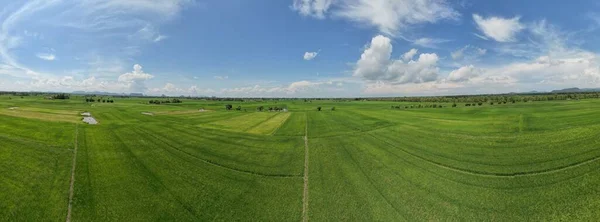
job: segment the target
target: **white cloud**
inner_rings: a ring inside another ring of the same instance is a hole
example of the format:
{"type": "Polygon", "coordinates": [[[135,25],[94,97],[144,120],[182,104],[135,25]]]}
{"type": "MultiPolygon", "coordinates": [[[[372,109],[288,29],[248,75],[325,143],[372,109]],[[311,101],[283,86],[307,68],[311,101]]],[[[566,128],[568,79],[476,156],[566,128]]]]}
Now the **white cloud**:
{"type": "Polygon", "coordinates": [[[477,47],[471,45],[467,45],[455,51],[451,52],[451,55],[452,59],[456,60],[460,60],[464,58],[469,59],[476,59],[477,57],[485,55],[487,53],[487,49],[485,49],[477,47]]]}
{"type": "MultiPolygon", "coordinates": [[[[30,79],[35,78],[50,79],[61,74],[37,72],[29,68],[13,51],[21,47],[25,41],[42,41],[48,37],[64,39],[78,49],[89,50],[73,52],[74,56],[81,58],[91,51],[105,57],[117,60],[124,60],[130,58],[129,50],[118,51],[126,44],[139,52],[139,45],[144,42],[141,38],[148,37],[148,41],[157,41],[164,40],[165,36],[158,33],[151,35],[139,34],[140,38],[128,42],[118,41],[134,34],[145,27],[157,27],[161,24],[175,17],[185,7],[192,4],[194,0],[137,0],[133,1],[111,0],[88,0],[84,1],[60,0],[32,0],[21,2],[15,2],[7,6],[0,15],[1,26],[0,33],[0,64],[10,66],[12,75],[30,79]],[[101,48],[88,48],[97,38],[103,38],[103,42],[112,37],[113,43],[101,48]],[[38,27],[42,26],[54,31],[48,31],[43,34],[24,28],[38,27]],[[64,32],[65,27],[80,35],[73,39],[69,39],[71,32],[64,32]]],[[[42,59],[56,59],[52,52],[37,55],[42,59]]],[[[92,73],[96,71],[91,69],[82,71],[92,73]]],[[[120,73],[109,73],[115,75],[120,73]]]]}
{"type": "Polygon", "coordinates": [[[486,40],[490,40],[488,38],[482,35],[476,34],[478,33],[473,33],[473,35],[481,39],[486,40]]]}
{"type": "Polygon", "coordinates": [[[411,60],[406,63],[401,60],[391,60],[392,46],[389,38],[380,35],[373,38],[369,46],[365,50],[356,64],[353,75],[364,79],[368,81],[381,81],[395,84],[412,83],[427,82],[436,80],[440,69],[436,66],[439,59],[435,53],[424,53],[420,54],[417,60],[411,60]]]}
{"type": "Polygon", "coordinates": [[[437,48],[439,44],[451,41],[449,40],[444,39],[426,38],[420,38],[414,41],[413,40],[413,44],[428,48],[437,48]]]}
{"type": "Polygon", "coordinates": [[[324,92],[331,96],[331,93],[335,93],[344,91],[343,85],[344,87],[343,81],[336,80],[320,81],[311,81],[303,80],[301,81],[293,82],[287,85],[281,86],[264,86],[258,85],[244,87],[228,88],[224,88],[218,91],[217,94],[222,95],[246,97],[264,96],[269,97],[286,97],[309,96],[322,96],[324,92]]]}
{"type": "Polygon", "coordinates": [[[440,20],[449,19],[457,19],[461,15],[456,11],[444,0],[397,0],[393,1],[387,0],[341,0],[335,2],[339,9],[333,12],[335,16],[359,23],[360,24],[371,26],[378,28],[380,32],[390,35],[394,35],[411,25],[425,23],[435,23],[440,20]]]}
{"type": "Polygon", "coordinates": [[[51,61],[55,60],[56,58],[57,57],[53,54],[49,53],[40,53],[36,54],[37,57],[44,60],[51,61]]]}
{"type": "Polygon", "coordinates": [[[160,34],[152,41],[157,42],[167,39],[168,37],[164,35],[160,35],[160,34]]]}
{"type": "Polygon", "coordinates": [[[302,15],[306,16],[310,16],[321,19],[325,17],[325,14],[330,7],[333,2],[333,0],[294,0],[293,2],[292,9],[299,12],[302,15]]]}
{"type": "Polygon", "coordinates": [[[142,66],[136,63],[133,67],[134,70],[131,72],[123,74],[118,77],[118,81],[124,83],[128,84],[129,88],[132,92],[142,92],[146,91],[147,88],[144,81],[154,78],[154,76],[150,74],[146,73],[142,70],[142,66]]]}
{"type": "MultiPolygon", "coordinates": [[[[520,22],[520,17],[514,17],[509,19],[505,18],[492,16],[493,17],[485,18],[477,14],[473,14],[473,18],[476,24],[478,29],[487,37],[499,42],[514,42],[516,39],[516,34],[520,32],[524,27],[520,22]]],[[[483,39],[488,39],[484,37],[483,39]]],[[[482,37],[477,35],[475,36],[482,37]]]]}
{"type": "Polygon", "coordinates": [[[447,79],[450,81],[455,82],[459,82],[466,81],[472,78],[479,76],[482,72],[482,70],[480,69],[475,68],[472,64],[468,66],[464,66],[459,68],[459,69],[451,71],[447,79]]]}
{"type": "Polygon", "coordinates": [[[226,80],[230,77],[226,76],[220,76],[216,75],[218,76],[213,76],[214,79],[219,80],[226,80]]]}
{"type": "Polygon", "coordinates": [[[402,55],[402,59],[405,61],[409,61],[413,59],[413,57],[417,54],[418,50],[413,48],[414,49],[411,49],[407,52],[402,55]]]}
{"type": "Polygon", "coordinates": [[[432,95],[449,94],[455,90],[464,87],[464,86],[458,83],[446,82],[429,82],[412,84],[402,85],[398,85],[377,81],[379,82],[367,83],[363,89],[363,93],[371,95],[380,95],[384,96],[401,95],[415,95],[419,96],[428,95],[432,95]]]}
{"type": "Polygon", "coordinates": [[[303,58],[305,60],[311,60],[315,58],[318,54],[318,52],[305,52],[303,58]]]}

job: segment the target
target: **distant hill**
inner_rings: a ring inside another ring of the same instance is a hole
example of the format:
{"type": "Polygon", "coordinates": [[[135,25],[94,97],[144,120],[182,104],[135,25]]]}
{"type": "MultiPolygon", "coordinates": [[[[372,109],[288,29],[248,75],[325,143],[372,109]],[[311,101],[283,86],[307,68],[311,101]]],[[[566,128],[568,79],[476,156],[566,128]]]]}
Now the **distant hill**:
{"type": "Polygon", "coordinates": [[[554,90],[550,92],[553,93],[568,93],[585,92],[596,92],[600,91],[600,88],[584,88],[582,89],[575,87],[571,88],[567,88],[558,90],[554,90]]]}

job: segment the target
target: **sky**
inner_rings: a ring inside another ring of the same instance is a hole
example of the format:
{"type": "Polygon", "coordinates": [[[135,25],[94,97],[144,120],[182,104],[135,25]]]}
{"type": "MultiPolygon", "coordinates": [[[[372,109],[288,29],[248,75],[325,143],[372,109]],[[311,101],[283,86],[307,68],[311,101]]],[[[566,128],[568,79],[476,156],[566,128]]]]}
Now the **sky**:
{"type": "Polygon", "coordinates": [[[122,93],[143,93],[147,95],[243,97],[337,97],[420,96],[545,91],[572,87],[587,88],[600,88],[600,2],[592,0],[527,0],[478,1],[473,0],[146,0],[33,0],[29,1],[0,1],[0,91],[96,91],[122,93]]]}

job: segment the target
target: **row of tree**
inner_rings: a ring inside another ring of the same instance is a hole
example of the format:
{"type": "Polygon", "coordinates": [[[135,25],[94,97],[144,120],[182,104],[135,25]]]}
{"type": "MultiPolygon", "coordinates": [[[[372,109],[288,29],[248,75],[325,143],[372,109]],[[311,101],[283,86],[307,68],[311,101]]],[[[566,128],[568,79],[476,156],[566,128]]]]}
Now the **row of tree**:
{"type": "Polygon", "coordinates": [[[567,100],[589,99],[594,98],[600,98],[600,92],[579,92],[575,93],[542,93],[522,94],[518,94],[474,95],[452,96],[440,96],[418,97],[392,97],[370,98],[355,98],[355,100],[378,101],[387,101],[410,102],[444,102],[448,103],[452,102],[459,103],[492,103],[490,102],[499,103],[503,103],[508,102],[513,103],[517,102],[540,101],[567,100]]]}
{"type": "Polygon", "coordinates": [[[49,97],[52,99],[62,99],[62,100],[66,99],[70,99],[70,95],[69,94],[62,93],[58,94],[55,94],[49,97]]]}
{"type": "MultiPolygon", "coordinates": [[[[233,110],[233,106],[230,104],[226,104],[228,105],[225,105],[226,110],[233,110]]],[[[242,109],[242,107],[238,105],[235,109],[237,111],[241,111],[242,109]]],[[[244,111],[247,111],[245,108],[244,111]]]]}
{"type": "MultiPolygon", "coordinates": [[[[415,108],[443,108],[443,105],[433,104],[428,105],[424,105],[418,104],[420,105],[416,105],[404,106],[404,109],[415,108]]],[[[393,106],[392,104],[391,108],[394,109],[400,109],[403,107],[399,105],[393,106]]],[[[454,108],[456,104],[454,104],[453,106],[454,108]]]]}
{"type": "Polygon", "coordinates": [[[110,103],[114,103],[114,100],[112,99],[106,99],[100,98],[96,99],[92,98],[85,98],[85,101],[88,102],[95,102],[110,103]]]}
{"type": "MultiPolygon", "coordinates": [[[[391,108],[394,109],[398,109],[405,108],[403,109],[416,108],[443,108],[444,106],[440,104],[428,104],[424,105],[421,104],[417,105],[403,105],[405,106],[397,105],[392,105],[391,108]]],[[[481,106],[485,103],[481,102],[476,102],[478,103],[467,103],[463,104],[467,107],[474,106],[481,106]]],[[[497,102],[497,103],[491,102],[488,104],[492,105],[497,104],[499,105],[508,103],[505,101],[501,102],[497,102]]],[[[452,107],[456,107],[458,106],[457,103],[453,103],[452,106],[452,107]]],[[[511,103],[516,103],[516,101],[511,101],[511,103]]]]}
{"type": "MultiPolygon", "coordinates": [[[[283,107],[269,107],[259,106],[255,109],[260,112],[265,111],[277,111],[275,112],[283,111],[287,111],[287,108],[283,107]]],[[[228,104],[224,106],[226,110],[234,110],[233,106],[234,105],[228,104]]],[[[241,111],[242,109],[242,107],[238,105],[235,109],[237,111],[241,111]]],[[[246,111],[248,110],[244,109],[242,110],[246,111]]]]}
{"type": "MultiPolygon", "coordinates": [[[[318,108],[317,106],[317,111],[321,111],[322,109],[322,108],[320,105],[318,108]]],[[[335,111],[337,109],[335,107],[331,107],[331,111],[335,111]]]]}
{"type": "Polygon", "coordinates": [[[150,99],[149,104],[164,104],[177,103],[181,103],[183,102],[179,99],[177,98],[173,98],[171,99],[161,100],[155,99],[157,100],[151,100],[150,99]]]}

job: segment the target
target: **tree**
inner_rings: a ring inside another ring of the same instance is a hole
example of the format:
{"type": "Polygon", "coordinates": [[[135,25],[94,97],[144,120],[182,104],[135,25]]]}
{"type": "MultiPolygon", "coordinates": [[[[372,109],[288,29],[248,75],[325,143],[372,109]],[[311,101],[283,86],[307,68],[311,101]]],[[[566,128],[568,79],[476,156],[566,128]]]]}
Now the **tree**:
{"type": "Polygon", "coordinates": [[[335,107],[333,107],[332,106],[331,111],[335,111],[335,107]]]}
{"type": "Polygon", "coordinates": [[[226,104],[228,105],[225,105],[226,110],[231,110],[233,106],[230,104],[226,104]]]}
{"type": "Polygon", "coordinates": [[[264,110],[264,106],[260,106],[256,108],[258,109],[257,110],[260,112],[262,112],[264,110]]]}
{"type": "Polygon", "coordinates": [[[236,109],[237,111],[241,111],[242,107],[240,106],[239,105],[236,109]]]}
{"type": "Polygon", "coordinates": [[[455,102],[452,106],[452,107],[456,107],[457,105],[455,102]]]}
{"type": "Polygon", "coordinates": [[[53,99],[70,99],[70,95],[62,93],[61,94],[57,94],[50,97],[53,99]]]}
{"type": "Polygon", "coordinates": [[[321,111],[322,107],[321,108],[320,106],[316,108],[318,109],[316,110],[321,111]]]}
{"type": "Polygon", "coordinates": [[[484,103],[480,102],[479,101],[478,106],[480,106],[484,103]]]}

